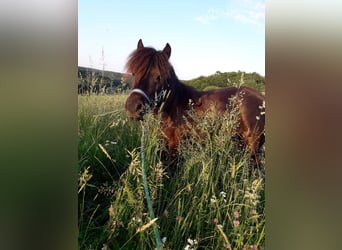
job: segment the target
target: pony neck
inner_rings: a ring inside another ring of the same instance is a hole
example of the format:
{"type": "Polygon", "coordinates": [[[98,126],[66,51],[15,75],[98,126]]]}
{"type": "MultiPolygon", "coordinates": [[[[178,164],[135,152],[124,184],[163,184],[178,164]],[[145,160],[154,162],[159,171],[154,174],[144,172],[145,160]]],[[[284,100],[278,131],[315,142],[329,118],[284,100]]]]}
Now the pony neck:
{"type": "Polygon", "coordinates": [[[189,102],[190,100],[194,102],[200,97],[201,93],[201,92],[192,87],[187,85],[182,82],[176,77],[171,79],[168,82],[170,87],[169,89],[170,93],[168,97],[165,101],[164,105],[161,111],[166,114],[169,115],[181,112],[182,113],[186,110],[190,109],[189,108],[189,102]]]}

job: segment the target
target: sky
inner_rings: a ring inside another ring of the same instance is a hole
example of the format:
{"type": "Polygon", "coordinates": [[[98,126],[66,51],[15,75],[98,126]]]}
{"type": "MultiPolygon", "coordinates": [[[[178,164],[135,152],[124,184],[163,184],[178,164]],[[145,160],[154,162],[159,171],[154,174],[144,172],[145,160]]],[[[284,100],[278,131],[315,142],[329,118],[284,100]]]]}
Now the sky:
{"type": "Polygon", "coordinates": [[[78,65],[82,66],[119,72],[126,72],[125,65],[129,55],[136,47],[139,39],[141,38],[145,46],[161,50],[169,43],[172,50],[170,60],[178,77],[183,80],[187,80],[202,76],[207,76],[213,74],[217,71],[226,72],[234,71],[257,72],[265,77],[265,0],[175,0],[171,1],[161,0],[79,0],[78,5],[78,65]]]}

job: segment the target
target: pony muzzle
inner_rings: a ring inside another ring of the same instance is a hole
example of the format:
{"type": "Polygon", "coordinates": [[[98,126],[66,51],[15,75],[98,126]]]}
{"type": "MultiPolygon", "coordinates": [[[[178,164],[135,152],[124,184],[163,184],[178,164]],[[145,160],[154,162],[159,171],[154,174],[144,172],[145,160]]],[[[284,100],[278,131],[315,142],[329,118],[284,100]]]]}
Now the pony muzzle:
{"type": "Polygon", "coordinates": [[[152,103],[152,102],[148,95],[143,91],[140,89],[136,88],[134,89],[130,92],[129,96],[134,93],[136,93],[142,95],[150,106],[152,103]]]}
{"type": "Polygon", "coordinates": [[[132,119],[141,120],[143,115],[151,110],[162,102],[163,102],[164,98],[169,95],[168,91],[163,88],[162,88],[160,92],[155,94],[155,98],[151,99],[143,90],[136,88],[132,90],[131,91],[126,101],[126,110],[128,111],[129,115],[132,119]],[[135,95],[132,94],[137,94],[135,95]]]}
{"type": "Polygon", "coordinates": [[[151,107],[153,103],[146,93],[140,89],[133,89],[130,93],[127,99],[125,104],[125,108],[127,112],[129,117],[134,120],[142,120],[145,113],[149,112],[148,111],[151,107]]]}

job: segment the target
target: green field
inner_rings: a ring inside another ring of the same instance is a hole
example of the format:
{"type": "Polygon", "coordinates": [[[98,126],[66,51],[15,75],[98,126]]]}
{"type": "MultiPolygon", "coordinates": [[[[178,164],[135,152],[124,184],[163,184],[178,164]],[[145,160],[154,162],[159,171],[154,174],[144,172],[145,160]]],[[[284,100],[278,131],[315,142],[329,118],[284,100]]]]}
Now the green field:
{"type": "MultiPolygon", "coordinates": [[[[147,177],[157,225],[163,242],[163,249],[265,249],[265,199],[264,188],[265,182],[264,169],[248,168],[249,157],[247,153],[230,138],[236,119],[235,113],[225,117],[213,117],[208,113],[205,118],[201,117],[200,126],[192,128],[206,137],[203,141],[194,136],[180,146],[177,166],[170,167],[161,161],[161,152],[164,145],[160,138],[159,122],[157,117],[147,114],[145,124],[147,133],[144,138],[145,150],[145,165],[147,169],[147,177]]],[[[140,151],[141,141],[141,124],[128,120],[124,110],[125,95],[97,96],[78,96],[79,108],[78,112],[79,128],[78,156],[79,160],[78,173],[79,249],[157,249],[156,238],[150,218],[143,188],[140,151]]]]}

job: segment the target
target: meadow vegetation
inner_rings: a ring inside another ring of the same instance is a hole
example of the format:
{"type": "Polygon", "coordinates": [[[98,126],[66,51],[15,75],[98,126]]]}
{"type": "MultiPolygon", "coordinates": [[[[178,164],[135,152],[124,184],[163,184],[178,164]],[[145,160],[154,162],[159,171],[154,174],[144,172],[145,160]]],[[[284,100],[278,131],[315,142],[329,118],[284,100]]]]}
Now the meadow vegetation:
{"type": "MultiPolygon", "coordinates": [[[[192,128],[195,133],[184,143],[179,146],[179,156],[176,164],[170,165],[162,161],[163,142],[160,136],[159,118],[147,114],[144,123],[147,133],[143,140],[148,184],[158,227],[162,240],[164,249],[264,249],[265,243],[265,176],[264,165],[257,168],[249,167],[249,154],[237,141],[231,138],[236,122],[237,112],[224,116],[213,116],[208,112],[201,117],[197,126],[192,128]],[[201,140],[195,135],[201,135],[201,140]]],[[[156,239],[146,203],[142,180],[141,161],[141,124],[127,119],[124,109],[124,102],[128,95],[94,95],[78,96],[79,108],[78,112],[79,128],[78,156],[79,160],[78,171],[79,249],[156,249],[156,239]]]]}

